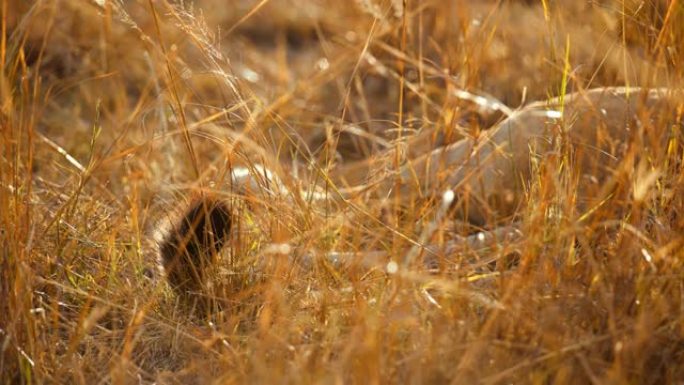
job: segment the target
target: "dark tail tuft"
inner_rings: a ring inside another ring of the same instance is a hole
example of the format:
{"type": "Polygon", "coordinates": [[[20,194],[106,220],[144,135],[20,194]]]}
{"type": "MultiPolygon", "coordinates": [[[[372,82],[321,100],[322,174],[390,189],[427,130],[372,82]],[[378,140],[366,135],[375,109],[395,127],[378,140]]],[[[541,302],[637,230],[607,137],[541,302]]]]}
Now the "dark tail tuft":
{"type": "Polygon", "coordinates": [[[192,201],[185,211],[171,225],[159,244],[160,260],[170,284],[182,300],[188,300],[192,303],[202,301],[201,294],[205,292],[208,269],[216,263],[216,256],[229,238],[232,222],[232,215],[228,203],[219,199],[203,196],[192,201]]]}

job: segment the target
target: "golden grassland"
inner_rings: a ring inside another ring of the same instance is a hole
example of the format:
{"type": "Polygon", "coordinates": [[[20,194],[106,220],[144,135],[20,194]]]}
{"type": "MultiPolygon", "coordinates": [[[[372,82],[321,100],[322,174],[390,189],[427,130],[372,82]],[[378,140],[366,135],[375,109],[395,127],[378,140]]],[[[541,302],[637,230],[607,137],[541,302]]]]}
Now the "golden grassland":
{"type": "MultiPolygon", "coordinates": [[[[615,194],[598,207],[581,208],[572,204],[573,184],[567,183],[568,163],[536,167],[523,204],[512,217],[494,217],[475,226],[443,212],[436,199],[378,200],[365,193],[324,203],[278,194],[237,194],[229,183],[232,168],[265,165],[293,190],[316,184],[334,191],[353,178],[366,179],[363,163],[393,153],[395,168],[401,161],[401,151],[418,152],[488,130],[510,110],[566,92],[605,86],[682,88],[684,77],[684,2],[675,0],[517,1],[372,0],[150,1],[0,0],[2,29],[0,51],[0,382],[4,384],[79,384],[410,383],[659,384],[684,382],[684,186],[683,103],[662,115],[677,116],[680,123],[658,128],[669,137],[662,148],[636,147],[616,168],[611,181],[615,194]],[[157,270],[155,235],[187,202],[205,193],[230,201],[235,213],[233,234],[214,271],[216,308],[197,313],[180,302],[157,270]],[[422,263],[401,264],[421,241],[436,246],[515,223],[524,236],[494,240],[484,251],[454,250],[438,267],[427,269],[422,263]],[[340,169],[359,174],[335,179],[340,169]],[[333,253],[346,261],[331,263],[333,253]]],[[[555,158],[565,159],[562,145],[555,158]]]]}

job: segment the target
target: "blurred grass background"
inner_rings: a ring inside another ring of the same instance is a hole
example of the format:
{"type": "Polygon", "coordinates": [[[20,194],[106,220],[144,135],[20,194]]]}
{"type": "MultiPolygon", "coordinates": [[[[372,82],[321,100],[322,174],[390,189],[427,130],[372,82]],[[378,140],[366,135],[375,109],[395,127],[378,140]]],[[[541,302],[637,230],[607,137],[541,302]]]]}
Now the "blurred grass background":
{"type": "MultiPolygon", "coordinates": [[[[532,208],[519,214],[529,226],[526,238],[492,250],[496,266],[433,275],[419,269],[400,275],[384,274],[385,259],[371,266],[342,269],[322,263],[305,270],[289,264],[284,255],[265,255],[266,245],[286,243],[305,250],[366,252],[385,249],[392,258],[402,258],[410,246],[397,232],[416,238],[436,209],[422,200],[406,207],[385,207],[361,195],[351,200],[364,216],[336,206],[322,208],[309,202],[259,198],[241,205],[237,234],[224,256],[219,276],[225,277],[228,307],[212,317],[199,319],[184,312],[155,270],[154,234],[161,222],[199,191],[213,191],[234,200],[226,186],[231,167],[264,164],[303,189],[316,174],[308,165],[331,171],[365,160],[423,133],[429,148],[490,127],[503,118],[502,111],[480,107],[462,95],[483,95],[512,109],[559,94],[566,78],[569,91],[616,85],[681,88],[684,72],[684,3],[676,0],[535,1],[295,0],[169,2],[145,1],[2,0],[0,111],[2,157],[0,161],[0,382],[8,384],[51,383],[174,384],[241,383],[490,383],[655,384],[684,382],[684,286],[682,220],[682,127],[674,127],[669,149],[644,149],[644,153],[668,151],[668,175],[646,202],[618,201],[628,214],[612,228],[594,222],[571,232],[561,223],[539,225],[532,208]],[[267,259],[260,278],[251,273],[267,259]]],[[[451,230],[439,230],[435,242],[445,242],[451,230]]]]}

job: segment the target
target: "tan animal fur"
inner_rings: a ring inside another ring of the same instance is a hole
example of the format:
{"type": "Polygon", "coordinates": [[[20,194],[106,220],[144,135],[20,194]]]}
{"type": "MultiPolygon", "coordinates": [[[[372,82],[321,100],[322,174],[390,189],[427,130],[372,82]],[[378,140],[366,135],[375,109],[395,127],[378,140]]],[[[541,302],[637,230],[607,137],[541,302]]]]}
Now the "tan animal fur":
{"type": "MultiPolygon", "coordinates": [[[[649,119],[653,116],[674,118],[668,121],[655,121],[656,125],[673,124],[677,102],[681,103],[682,92],[665,89],[616,88],[599,88],[573,93],[546,101],[534,103],[515,112],[499,124],[477,137],[470,137],[409,160],[397,171],[384,171],[378,169],[388,170],[390,161],[351,165],[338,171],[336,178],[345,182],[358,181],[358,175],[363,168],[381,175],[377,194],[381,196],[400,194],[403,199],[419,196],[429,196],[452,188],[464,201],[464,215],[471,221],[481,223],[494,215],[510,215],[519,206],[530,181],[533,158],[542,157],[552,150],[557,140],[567,140],[576,155],[574,163],[581,175],[580,186],[605,180],[622,158],[627,142],[649,135],[649,119]]],[[[660,127],[664,133],[668,127],[660,127]]]]}
{"type": "MultiPolygon", "coordinates": [[[[434,196],[452,188],[460,198],[458,210],[462,216],[477,224],[514,214],[524,201],[534,176],[534,166],[563,155],[558,146],[564,142],[568,166],[579,188],[577,203],[589,207],[610,193],[611,184],[602,183],[614,176],[623,157],[630,152],[630,143],[638,143],[633,148],[665,146],[668,132],[674,127],[681,130],[682,94],[668,89],[600,88],[570,94],[544,102],[535,103],[513,113],[499,124],[477,137],[469,137],[409,160],[397,170],[391,170],[391,151],[371,160],[340,167],[333,176],[340,184],[354,182],[359,184],[342,190],[342,198],[370,191],[379,199],[395,197],[404,200],[420,196],[434,196]]],[[[159,245],[160,255],[169,280],[181,297],[198,298],[191,295],[202,290],[207,266],[229,236],[233,216],[228,205],[212,197],[204,196],[192,204],[176,222],[170,224],[168,232],[159,245]]],[[[259,189],[267,194],[293,194],[276,174],[258,164],[250,169],[233,169],[233,182],[238,184],[238,191],[255,191],[259,189]],[[265,182],[269,189],[261,188],[265,182]]],[[[325,194],[314,191],[318,199],[335,198],[335,194],[325,194]]],[[[312,197],[312,191],[299,193],[312,197]]]]}

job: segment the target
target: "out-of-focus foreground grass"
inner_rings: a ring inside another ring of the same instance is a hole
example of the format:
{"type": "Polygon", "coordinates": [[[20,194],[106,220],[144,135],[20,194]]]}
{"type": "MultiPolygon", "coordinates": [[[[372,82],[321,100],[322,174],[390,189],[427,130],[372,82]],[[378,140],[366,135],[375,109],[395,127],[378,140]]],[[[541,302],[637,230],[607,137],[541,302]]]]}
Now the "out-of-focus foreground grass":
{"type": "MultiPolygon", "coordinates": [[[[400,146],[407,138],[427,132],[429,140],[448,142],[493,126],[503,113],[472,102],[477,95],[513,108],[569,90],[615,85],[679,88],[684,76],[684,2],[673,0],[521,1],[401,0],[142,1],[1,0],[0,86],[0,382],[7,384],[54,383],[66,384],[347,383],[543,383],[681,383],[684,379],[684,216],[681,127],[675,127],[667,149],[643,148],[643,159],[660,159],[656,174],[632,159],[625,167],[625,188],[646,182],[648,189],[587,213],[540,215],[548,173],[541,172],[516,220],[525,227],[525,238],[495,245],[482,258],[492,263],[462,262],[466,268],[431,273],[417,266],[389,275],[385,266],[392,260],[401,261],[435,216],[436,205],[419,198],[407,206],[373,200],[360,193],[344,204],[324,204],[284,198],[236,197],[226,186],[231,167],[265,164],[293,186],[305,188],[324,173],[400,146]],[[205,317],[186,313],[156,270],[154,235],[162,221],[200,191],[211,191],[236,201],[239,222],[217,273],[232,284],[221,311],[205,317]],[[339,268],[322,261],[304,269],[293,264],[278,244],[289,244],[292,258],[301,250],[352,252],[362,262],[339,268]],[[389,255],[368,263],[376,249],[389,255]]],[[[428,241],[435,244],[479,230],[444,219],[428,241]]]]}

